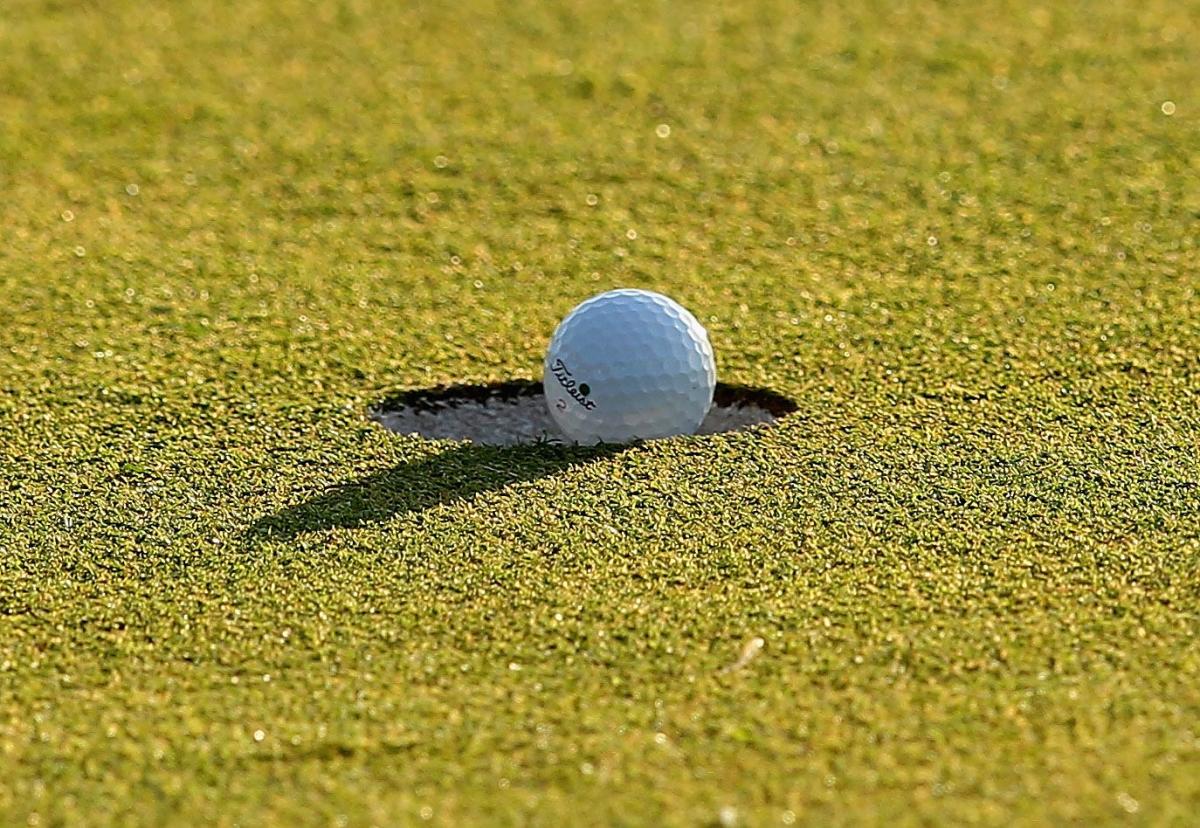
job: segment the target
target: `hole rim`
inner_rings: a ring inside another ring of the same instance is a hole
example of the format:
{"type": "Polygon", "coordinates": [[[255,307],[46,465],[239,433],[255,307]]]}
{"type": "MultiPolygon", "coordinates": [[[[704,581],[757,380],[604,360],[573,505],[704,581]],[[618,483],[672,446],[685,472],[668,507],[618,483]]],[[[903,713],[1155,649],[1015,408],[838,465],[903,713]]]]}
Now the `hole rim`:
{"type": "MultiPolygon", "coordinates": [[[[535,441],[522,441],[499,443],[481,442],[470,436],[452,437],[429,436],[419,431],[404,432],[389,425],[388,419],[406,414],[435,415],[452,411],[466,405],[489,407],[496,405],[518,405],[544,396],[543,381],[517,378],[488,383],[451,383],[425,387],[403,389],[389,393],[367,408],[369,420],[389,432],[401,436],[416,436],[429,440],[459,440],[484,445],[532,445],[535,441]]],[[[741,384],[718,382],[714,390],[713,409],[738,410],[753,406],[769,415],[771,419],[714,432],[686,436],[700,437],[751,431],[778,426],[781,421],[799,411],[799,403],[774,390],[741,384]]]]}

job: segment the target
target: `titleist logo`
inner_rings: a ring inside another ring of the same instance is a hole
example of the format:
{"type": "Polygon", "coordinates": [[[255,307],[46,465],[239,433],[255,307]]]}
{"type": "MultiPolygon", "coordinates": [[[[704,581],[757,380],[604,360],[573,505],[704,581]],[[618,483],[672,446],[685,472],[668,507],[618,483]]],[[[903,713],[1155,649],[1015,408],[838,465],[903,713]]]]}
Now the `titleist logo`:
{"type": "Polygon", "coordinates": [[[596,408],[595,400],[588,399],[590,388],[587,383],[577,383],[569,369],[560,358],[556,358],[551,368],[552,373],[559,383],[570,396],[587,410],[592,410],[596,408]]]}

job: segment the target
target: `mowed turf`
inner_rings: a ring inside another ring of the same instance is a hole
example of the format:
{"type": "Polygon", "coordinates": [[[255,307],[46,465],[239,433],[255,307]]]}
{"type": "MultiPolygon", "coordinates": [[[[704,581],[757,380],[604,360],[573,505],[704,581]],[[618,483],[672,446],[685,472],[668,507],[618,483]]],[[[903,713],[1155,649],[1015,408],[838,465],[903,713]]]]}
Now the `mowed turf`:
{"type": "Polygon", "coordinates": [[[9,2],[0,11],[0,815],[5,824],[204,823],[724,825],[1095,822],[1191,823],[1200,811],[1200,10],[1195,2],[996,3],[578,2],[9,2]],[[587,294],[618,285],[663,290],[708,325],[723,381],[774,389],[800,406],[773,430],[608,449],[478,448],[391,435],[368,419],[370,406],[406,388],[535,378],[555,322],[587,294]]]}

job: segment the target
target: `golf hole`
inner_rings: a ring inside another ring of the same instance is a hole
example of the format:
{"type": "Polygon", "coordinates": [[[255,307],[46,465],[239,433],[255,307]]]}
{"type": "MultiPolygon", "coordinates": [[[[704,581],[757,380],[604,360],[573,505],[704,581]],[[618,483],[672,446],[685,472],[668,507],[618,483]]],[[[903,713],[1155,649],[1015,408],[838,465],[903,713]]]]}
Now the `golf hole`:
{"type": "MultiPolygon", "coordinates": [[[[371,410],[371,417],[393,432],[432,439],[466,441],[482,445],[506,446],[544,442],[569,443],[548,414],[540,382],[514,380],[507,382],[483,385],[459,385],[406,391],[387,398],[371,410]]],[[[792,400],[769,390],[717,383],[712,408],[697,433],[702,435],[740,431],[769,425],[798,408],[792,400]]]]}

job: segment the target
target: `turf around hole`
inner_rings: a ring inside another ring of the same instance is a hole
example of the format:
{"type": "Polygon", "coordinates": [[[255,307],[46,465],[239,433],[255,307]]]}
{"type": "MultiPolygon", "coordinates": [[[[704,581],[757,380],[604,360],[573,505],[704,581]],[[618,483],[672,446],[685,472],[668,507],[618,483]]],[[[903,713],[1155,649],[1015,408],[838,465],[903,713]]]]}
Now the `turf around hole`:
{"type": "Polygon", "coordinates": [[[0,822],[17,825],[1014,825],[1193,824],[1200,809],[1200,128],[1200,9],[1193,0],[1092,2],[509,2],[8,0],[0,17],[0,822]],[[663,292],[690,309],[709,331],[722,381],[778,392],[796,407],[767,428],[601,449],[471,446],[392,434],[367,414],[396,390],[536,381],[554,325],[582,298],[622,285],[663,292]]]}

